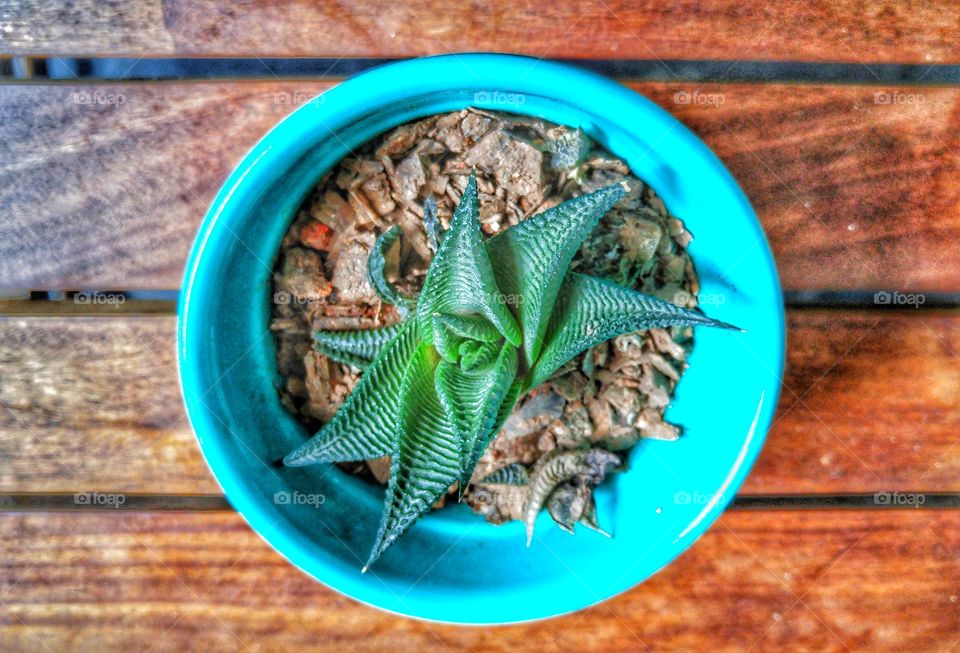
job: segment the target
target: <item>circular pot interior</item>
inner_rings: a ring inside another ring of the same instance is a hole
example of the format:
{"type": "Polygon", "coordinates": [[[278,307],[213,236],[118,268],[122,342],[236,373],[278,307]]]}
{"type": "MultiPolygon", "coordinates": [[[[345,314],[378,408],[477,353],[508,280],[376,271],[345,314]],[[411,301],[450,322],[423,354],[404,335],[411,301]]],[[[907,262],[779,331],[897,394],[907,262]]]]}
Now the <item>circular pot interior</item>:
{"type": "Polygon", "coordinates": [[[226,182],[205,219],[189,260],[181,298],[178,340],[181,383],[189,416],[208,463],[230,502],[265,539],[293,563],[337,591],[386,610],[427,619],[460,623],[508,623],[557,615],[596,603],[643,581],[690,545],[732,499],[759,451],[776,404],[783,363],[784,334],[782,300],[772,257],[750,204],[719,160],[691,133],[655,105],[615,82],[561,64],[505,55],[448,55],[392,64],[347,81],[297,110],[257,144],[226,182]],[[678,442],[641,441],[631,452],[628,469],[597,489],[598,519],[613,539],[581,528],[574,537],[550,527],[542,513],[533,544],[526,549],[522,523],[492,526],[460,504],[422,518],[367,574],[359,573],[379,527],[383,489],[344,474],[331,465],[286,469],[273,464],[310,435],[278,402],[274,336],[268,331],[271,275],[279,244],[294,214],[320,177],[353,149],[403,122],[470,106],[530,115],[584,130],[650,184],[695,237],[689,248],[701,281],[701,305],[710,316],[742,327],[743,333],[698,328],[693,352],[666,417],[685,431],[678,442]]]}

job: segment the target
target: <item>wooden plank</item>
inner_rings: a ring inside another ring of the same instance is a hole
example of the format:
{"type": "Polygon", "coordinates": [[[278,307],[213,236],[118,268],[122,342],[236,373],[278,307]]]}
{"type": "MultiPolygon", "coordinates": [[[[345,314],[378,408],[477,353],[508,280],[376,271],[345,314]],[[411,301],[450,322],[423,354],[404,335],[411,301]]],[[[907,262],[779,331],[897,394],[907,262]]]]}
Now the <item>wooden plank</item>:
{"type": "MultiPolygon", "coordinates": [[[[329,87],[330,81],[269,81],[94,85],[20,84],[0,86],[0,162],[0,287],[69,288],[177,288],[196,228],[221,182],[250,146],[294,106],[329,87]]],[[[909,291],[955,291],[960,289],[960,170],[959,89],[728,84],[631,83],[633,87],[668,108],[706,140],[729,166],[756,207],[776,255],[784,287],[789,290],[879,289],[909,291]]]]}
{"type": "MultiPolygon", "coordinates": [[[[960,314],[926,311],[917,313],[792,310],[788,314],[789,342],[788,369],[777,420],[762,454],[742,492],[746,494],[779,494],[902,491],[960,491],[960,457],[956,435],[960,428],[960,314]]],[[[177,382],[174,346],[175,323],[172,317],[112,318],[16,318],[0,319],[0,455],[0,492],[69,492],[84,490],[185,494],[218,492],[197,448],[182,409],[177,382]]]]}
{"type": "Polygon", "coordinates": [[[227,83],[141,84],[106,86],[17,85],[0,87],[0,112],[7,117],[0,128],[0,181],[0,210],[8,218],[0,228],[0,287],[67,288],[179,288],[187,253],[204,213],[230,170],[264,133],[293,108],[289,100],[310,97],[329,87],[331,83],[255,83],[227,83]]]}
{"type": "Polygon", "coordinates": [[[787,369],[774,425],[761,456],[741,492],[746,494],[874,492],[913,489],[932,491],[942,482],[944,491],[960,490],[960,484],[947,478],[960,478],[960,450],[956,434],[960,431],[960,314],[941,312],[879,314],[866,311],[789,310],[787,369]]]}
{"type": "Polygon", "coordinates": [[[109,488],[124,492],[189,493],[221,492],[203,461],[182,406],[176,370],[175,317],[134,318],[0,318],[0,457],[5,461],[0,470],[0,491],[86,491],[109,488]]]}
{"type": "Polygon", "coordinates": [[[808,512],[726,513],[694,547],[643,585],[591,609],[544,622],[497,628],[463,628],[404,619],[360,605],[315,583],[276,554],[234,514],[0,514],[0,597],[0,646],[5,651],[122,651],[153,650],[360,651],[484,650],[493,652],[686,650],[947,651],[960,639],[960,511],[808,512]]]}
{"type": "Polygon", "coordinates": [[[787,60],[912,63],[958,62],[960,34],[953,5],[947,0],[893,4],[879,0],[812,3],[794,0],[768,4],[715,0],[666,4],[650,1],[607,0],[596,3],[565,2],[549,4],[528,0],[465,7],[450,0],[411,3],[388,0],[355,0],[347,4],[247,2],[240,12],[225,0],[196,1],[73,0],[68,2],[4,0],[0,5],[5,27],[0,42],[1,53],[25,55],[186,56],[256,56],[403,57],[457,51],[514,51],[541,57],[672,59],[787,60]]]}
{"type": "Polygon", "coordinates": [[[915,88],[724,85],[688,85],[678,92],[667,86],[640,90],[675,114],[709,144],[730,169],[754,205],[773,249],[785,290],[960,290],[960,157],[956,154],[960,139],[954,125],[960,102],[960,88],[915,88]],[[693,107],[695,102],[715,105],[714,113],[693,107]]]}

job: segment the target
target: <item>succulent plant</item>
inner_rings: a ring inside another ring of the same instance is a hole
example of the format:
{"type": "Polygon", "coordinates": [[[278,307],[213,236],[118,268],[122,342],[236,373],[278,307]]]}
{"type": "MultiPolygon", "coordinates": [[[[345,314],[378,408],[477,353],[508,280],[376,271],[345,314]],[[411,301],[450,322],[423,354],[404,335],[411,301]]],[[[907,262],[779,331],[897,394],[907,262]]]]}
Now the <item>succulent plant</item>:
{"type": "Polygon", "coordinates": [[[704,325],[734,328],[701,314],[569,269],[575,253],[603,216],[626,192],[625,184],[617,184],[577,197],[529,218],[486,241],[481,235],[475,175],[471,176],[428,269],[422,292],[415,298],[404,296],[384,277],[384,259],[400,234],[398,226],[384,232],[374,245],[367,264],[371,285],[384,300],[397,305],[403,318],[398,324],[378,329],[346,332],[315,332],[317,350],[333,359],[366,370],[338,412],[316,435],[283,459],[286,466],[363,460],[391,455],[392,464],[381,525],[364,571],[456,482],[461,499],[481,455],[522,394],[543,382],[570,359],[591,346],[618,335],[647,328],[681,325],[704,325]]]}

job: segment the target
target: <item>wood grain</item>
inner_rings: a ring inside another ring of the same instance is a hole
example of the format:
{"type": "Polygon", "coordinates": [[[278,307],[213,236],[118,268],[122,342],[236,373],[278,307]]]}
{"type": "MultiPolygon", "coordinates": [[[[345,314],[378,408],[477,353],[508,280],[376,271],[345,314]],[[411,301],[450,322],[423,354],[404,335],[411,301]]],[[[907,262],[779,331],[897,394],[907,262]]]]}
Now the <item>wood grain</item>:
{"type": "MultiPolygon", "coordinates": [[[[960,314],[938,312],[888,313],[793,310],[788,313],[788,365],[777,421],[742,494],[778,494],[901,491],[960,491],[960,406],[960,314]]],[[[0,492],[68,492],[88,490],[158,493],[208,493],[220,491],[206,468],[182,410],[177,381],[174,346],[175,326],[173,317],[111,318],[17,318],[0,319],[0,370],[0,492]]]]}
{"type": "Polygon", "coordinates": [[[175,357],[175,317],[138,318],[0,318],[0,459],[0,490],[5,491],[90,491],[107,487],[126,492],[187,493],[221,492],[204,463],[181,405],[175,357]]]}
{"type": "MultiPolygon", "coordinates": [[[[291,109],[329,86],[330,82],[253,81],[109,85],[0,85],[0,92],[0,174],[0,288],[177,288],[195,230],[220,184],[250,146],[291,109]]],[[[907,291],[957,291],[960,282],[960,88],[892,88],[788,85],[632,83],[633,87],[668,108],[707,141],[737,177],[758,212],[777,259],[783,284],[787,290],[881,289],[907,291]]]]}
{"type": "Polygon", "coordinates": [[[186,56],[258,56],[401,57],[461,51],[512,51],[543,57],[650,59],[703,59],[927,63],[960,62],[960,30],[953,5],[948,1],[892,3],[881,0],[826,2],[743,3],[732,0],[683,1],[668,4],[650,1],[605,0],[593,3],[545,3],[532,0],[465,5],[448,0],[431,0],[415,3],[386,0],[354,0],[348,3],[272,3],[262,0],[237,5],[221,0],[198,2],[185,0],[27,1],[3,0],[0,5],[5,27],[0,36],[0,53],[21,55],[186,56]]]}
{"type": "Polygon", "coordinates": [[[509,627],[462,628],[403,619],[358,604],[319,585],[289,565],[232,514],[0,514],[0,597],[0,647],[5,651],[182,651],[186,650],[289,651],[543,651],[848,651],[949,651],[960,636],[960,511],[896,511],[865,513],[814,511],[806,512],[726,513],[694,547],[643,585],[591,609],[549,621],[509,627]]]}
{"type": "Polygon", "coordinates": [[[787,368],[775,421],[762,454],[740,493],[748,494],[873,492],[917,488],[933,492],[942,482],[944,491],[960,490],[960,484],[948,478],[960,478],[960,408],[960,314],[955,312],[881,313],[822,310],[794,310],[788,312],[787,368]]]}

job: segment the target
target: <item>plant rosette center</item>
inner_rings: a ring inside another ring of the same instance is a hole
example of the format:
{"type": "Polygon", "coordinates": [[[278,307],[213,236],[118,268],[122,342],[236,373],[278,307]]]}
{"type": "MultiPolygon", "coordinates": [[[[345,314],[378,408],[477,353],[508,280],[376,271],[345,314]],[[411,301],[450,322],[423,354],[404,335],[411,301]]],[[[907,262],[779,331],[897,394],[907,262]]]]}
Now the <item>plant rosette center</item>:
{"type": "MultiPolygon", "coordinates": [[[[397,325],[360,331],[319,331],[314,334],[317,350],[333,359],[366,370],[336,415],[312,438],[283,459],[287,466],[365,460],[390,455],[391,467],[380,528],[365,569],[371,565],[455,483],[462,499],[481,456],[522,395],[547,380],[574,356],[610,338],[642,329],[677,326],[705,326],[735,328],[700,313],[570,269],[573,256],[603,215],[627,193],[624,182],[576,197],[533,216],[484,241],[481,233],[476,178],[472,174],[445,233],[431,235],[437,246],[419,297],[404,296],[383,275],[387,255],[401,233],[395,226],[378,236],[368,259],[370,285],[384,301],[396,305],[404,318],[397,325]]],[[[595,450],[542,461],[552,476],[569,477],[586,469],[603,470],[617,459],[614,454],[595,450]]],[[[525,518],[528,542],[542,501],[531,502],[525,518]]],[[[429,206],[424,207],[425,224],[437,224],[429,206]]]]}

